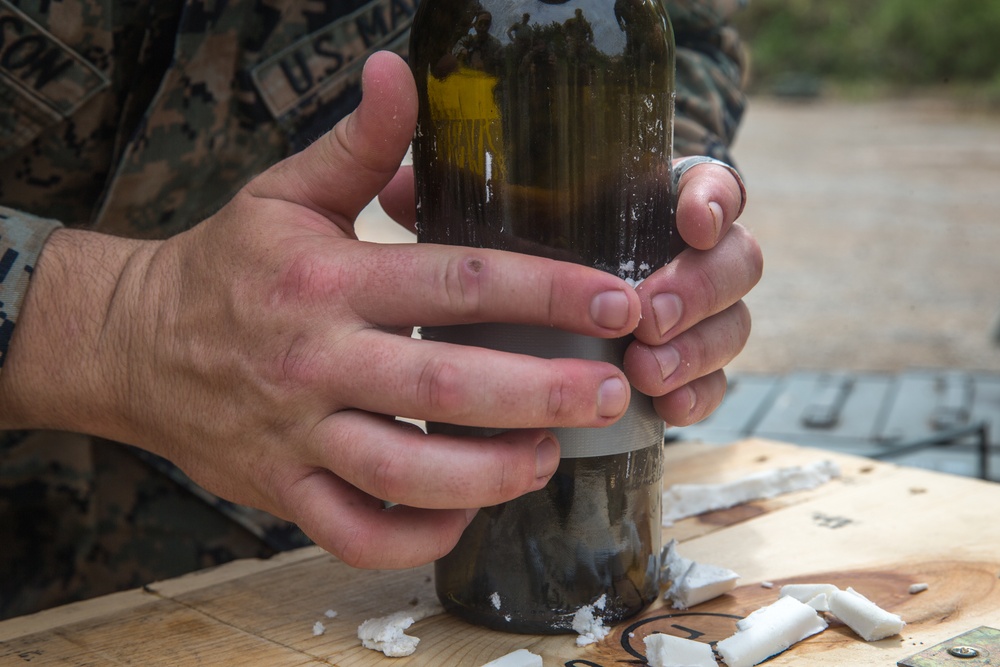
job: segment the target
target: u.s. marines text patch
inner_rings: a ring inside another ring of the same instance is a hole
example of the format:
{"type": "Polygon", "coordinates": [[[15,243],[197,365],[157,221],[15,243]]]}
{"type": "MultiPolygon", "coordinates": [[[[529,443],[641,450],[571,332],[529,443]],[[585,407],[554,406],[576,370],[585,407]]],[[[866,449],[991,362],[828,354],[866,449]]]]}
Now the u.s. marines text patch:
{"type": "Polygon", "coordinates": [[[359,9],[300,39],[253,68],[251,75],[258,92],[274,118],[278,120],[298,107],[305,101],[318,95],[325,97],[333,97],[350,82],[359,80],[361,67],[367,55],[379,49],[403,51],[417,0],[374,0],[359,9]]]}
{"type": "Polygon", "coordinates": [[[50,113],[54,113],[61,117],[67,117],[95,93],[109,84],[108,78],[81,56],[33,21],[6,0],[0,0],[0,80],[10,88],[50,113]]]}
{"type": "Polygon", "coordinates": [[[110,80],[99,70],[65,44],[38,25],[6,0],[0,0],[0,159],[4,159],[39,135],[46,127],[69,116],[96,93],[110,84],[110,80]]]}

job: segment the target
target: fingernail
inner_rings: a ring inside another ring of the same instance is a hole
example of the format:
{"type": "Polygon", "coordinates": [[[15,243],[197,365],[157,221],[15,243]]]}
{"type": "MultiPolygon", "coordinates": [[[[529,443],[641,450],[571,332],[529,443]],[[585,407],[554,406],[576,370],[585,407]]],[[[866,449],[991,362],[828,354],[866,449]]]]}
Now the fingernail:
{"type": "Polygon", "coordinates": [[[724,217],[722,208],[720,204],[712,200],[708,205],[713,221],[714,238],[718,239],[724,217]]]}
{"type": "Polygon", "coordinates": [[[466,516],[467,522],[471,522],[478,513],[478,508],[470,508],[465,510],[465,514],[466,516]]]}
{"type": "Polygon", "coordinates": [[[551,438],[546,438],[536,447],[536,478],[549,478],[556,470],[560,461],[558,444],[551,438]]]}
{"type": "Polygon", "coordinates": [[[614,377],[606,380],[602,383],[599,389],[598,402],[598,414],[602,417],[615,417],[621,414],[624,410],[627,404],[628,394],[626,387],[620,378],[614,377]]]}
{"type": "Polygon", "coordinates": [[[683,309],[683,304],[679,297],[673,294],[665,293],[655,295],[651,300],[651,304],[655,321],[659,334],[663,336],[680,321],[683,309]]]}
{"type": "Polygon", "coordinates": [[[694,411],[697,400],[696,392],[689,386],[685,386],[684,390],[685,392],[685,401],[687,405],[687,417],[690,417],[694,411]]]}
{"type": "Polygon", "coordinates": [[[662,346],[651,348],[652,353],[659,367],[661,378],[666,380],[676,371],[680,364],[680,357],[679,353],[675,347],[671,345],[662,346]]]}
{"type": "Polygon", "coordinates": [[[611,329],[622,329],[626,324],[629,317],[629,303],[627,295],[621,290],[602,292],[594,297],[591,303],[590,312],[593,321],[600,326],[611,329]]]}

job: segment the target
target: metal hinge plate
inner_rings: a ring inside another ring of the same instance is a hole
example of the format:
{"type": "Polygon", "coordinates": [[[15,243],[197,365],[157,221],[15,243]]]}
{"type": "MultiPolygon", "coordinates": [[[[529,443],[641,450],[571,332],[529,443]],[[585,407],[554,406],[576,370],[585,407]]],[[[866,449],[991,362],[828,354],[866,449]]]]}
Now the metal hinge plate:
{"type": "Polygon", "coordinates": [[[975,667],[1000,665],[1000,630],[990,627],[982,626],[943,642],[933,647],[909,657],[897,663],[897,667],[975,667]]]}

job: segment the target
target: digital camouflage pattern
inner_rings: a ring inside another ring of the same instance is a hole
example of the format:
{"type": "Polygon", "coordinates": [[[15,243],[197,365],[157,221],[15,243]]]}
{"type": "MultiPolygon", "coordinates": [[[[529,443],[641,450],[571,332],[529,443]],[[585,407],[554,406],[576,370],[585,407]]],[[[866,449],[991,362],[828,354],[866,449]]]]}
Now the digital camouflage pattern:
{"type": "MultiPolygon", "coordinates": [[[[415,0],[0,0],[0,303],[0,367],[36,257],[47,235],[58,223],[139,238],[163,238],[190,227],[225,203],[250,177],[317,138],[359,102],[361,67],[367,55],[382,48],[404,53],[415,0]]],[[[231,505],[198,488],[171,464],[136,449],[79,435],[45,432],[6,432],[0,440],[0,618],[134,586],[241,557],[262,557],[309,542],[295,527],[256,510],[231,505]]],[[[742,0],[667,0],[678,43],[676,155],[706,154],[732,163],[729,150],[743,110],[741,45],[727,19],[742,0]]]]}

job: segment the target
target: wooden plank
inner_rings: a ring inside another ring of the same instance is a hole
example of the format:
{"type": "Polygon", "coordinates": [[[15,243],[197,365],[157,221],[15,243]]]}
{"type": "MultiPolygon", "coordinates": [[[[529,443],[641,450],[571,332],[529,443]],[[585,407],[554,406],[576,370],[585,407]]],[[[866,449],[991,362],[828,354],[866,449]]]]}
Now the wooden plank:
{"type": "Polygon", "coordinates": [[[321,664],[298,652],[220,622],[199,611],[171,601],[154,598],[145,604],[114,611],[85,620],[0,642],[0,665],[44,664],[77,667],[104,665],[217,665],[221,667],[247,665],[271,665],[275,667],[292,667],[321,664]]]}
{"type": "Polygon", "coordinates": [[[819,488],[681,521],[664,532],[665,537],[680,537],[682,555],[731,568],[741,574],[741,585],[733,593],[680,613],[659,601],[638,618],[620,626],[601,644],[577,648],[572,636],[529,636],[487,631],[441,613],[417,622],[407,631],[422,640],[415,655],[390,659],[360,646],[355,629],[367,618],[386,615],[433,598],[431,567],[395,572],[353,570],[316,548],[300,550],[269,561],[247,561],[152,586],[115,600],[105,598],[80,605],[68,616],[66,608],[0,624],[0,665],[21,665],[32,660],[57,665],[123,664],[168,665],[334,665],[338,667],[476,667],[522,646],[542,655],[548,667],[604,667],[642,660],[642,637],[655,630],[713,641],[732,634],[737,619],[777,598],[782,582],[815,581],[855,587],[909,622],[903,635],[867,645],[837,624],[767,664],[777,665],[888,665],[937,642],[983,624],[997,625],[1000,603],[1000,524],[993,515],[1000,504],[999,485],[754,439],[722,448],[678,442],[667,447],[667,482],[720,482],[757,471],[832,459],[840,464],[844,477],[819,488]],[[929,590],[910,596],[910,583],[927,582],[929,590]],[[319,620],[327,631],[315,637],[311,629],[319,620]],[[339,613],[333,620],[323,616],[328,608],[339,613]]]}

